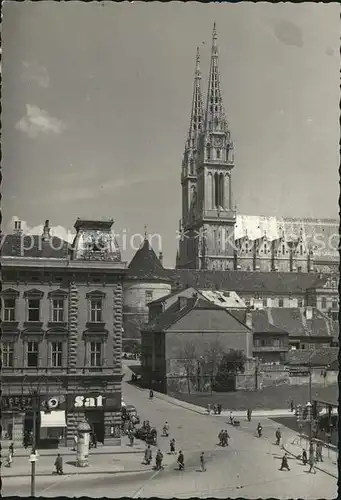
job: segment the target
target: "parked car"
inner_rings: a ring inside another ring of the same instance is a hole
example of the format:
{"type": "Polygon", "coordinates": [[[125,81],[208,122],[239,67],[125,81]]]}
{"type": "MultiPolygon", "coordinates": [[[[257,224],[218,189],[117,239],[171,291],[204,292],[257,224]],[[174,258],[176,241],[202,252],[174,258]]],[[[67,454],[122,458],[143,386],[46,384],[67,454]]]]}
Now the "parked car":
{"type": "Polygon", "coordinates": [[[126,419],[128,416],[129,420],[131,416],[134,415],[136,420],[136,424],[139,424],[140,422],[140,418],[134,405],[126,405],[125,403],[124,407],[122,404],[122,415],[123,419],[126,419]]]}

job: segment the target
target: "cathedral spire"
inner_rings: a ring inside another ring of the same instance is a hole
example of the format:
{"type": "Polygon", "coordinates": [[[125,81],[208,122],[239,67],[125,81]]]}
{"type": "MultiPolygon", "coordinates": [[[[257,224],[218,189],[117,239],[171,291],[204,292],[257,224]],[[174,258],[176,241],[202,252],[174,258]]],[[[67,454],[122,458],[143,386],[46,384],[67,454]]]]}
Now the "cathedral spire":
{"type": "Polygon", "coordinates": [[[200,58],[200,54],[199,47],[197,47],[196,60],[194,82],[192,104],[190,123],[190,125],[186,147],[186,149],[193,148],[191,149],[196,149],[197,145],[198,137],[202,130],[203,124],[203,104],[201,88],[201,81],[200,58]]]}
{"type": "Polygon", "coordinates": [[[204,128],[205,126],[205,132],[212,132],[216,131],[227,132],[227,125],[221,90],[219,69],[218,62],[218,55],[217,38],[216,23],[213,24],[212,45],[209,78],[207,100],[206,106],[205,121],[204,128]]]}

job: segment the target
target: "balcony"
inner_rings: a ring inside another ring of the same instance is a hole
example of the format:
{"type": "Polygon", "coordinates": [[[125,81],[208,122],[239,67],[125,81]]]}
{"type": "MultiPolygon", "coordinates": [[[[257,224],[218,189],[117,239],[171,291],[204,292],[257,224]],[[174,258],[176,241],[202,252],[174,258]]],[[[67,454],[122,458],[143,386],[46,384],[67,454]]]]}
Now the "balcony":
{"type": "Polygon", "coordinates": [[[233,210],[223,210],[211,209],[207,209],[203,211],[203,218],[208,218],[208,219],[212,218],[214,219],[218,218],[222,220],[235,220],[236,218],[236,212],[233,210]]]}
{"type": "Polygon", "coordinates": [[[253,352],[285,352],[289,350],[289,347],[287,346],[281,345],[283,346],[253,346],[252,349],[253,352]]]}

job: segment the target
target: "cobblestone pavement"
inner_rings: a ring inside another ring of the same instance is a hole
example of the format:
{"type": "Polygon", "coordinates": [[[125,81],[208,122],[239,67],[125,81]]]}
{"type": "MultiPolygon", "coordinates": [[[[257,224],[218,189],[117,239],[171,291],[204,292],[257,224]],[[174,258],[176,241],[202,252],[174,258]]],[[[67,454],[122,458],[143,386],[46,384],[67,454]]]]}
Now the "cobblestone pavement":
{"type": "MultiPolygon", "coordinates": [[[[37,477],[37,495],[50,496],[64,495],[69,496],[115,497],[128,496],[132,498],[155,496],[165,498],[177,497],[182,498],[197,496],[201,498],[213,496],[220,498],[232,497],[255,498],[259,497],[290,498],[337,498],[337,480],[319,470],[316,475],[308,474],[304,467],[294,458],[289,459],[291,471],[279,471],[281,458],[283,451],[273,444],[276,424],[268,419],[263,419],[264,438],[257,438],[255,432],[258,421],[254,419],[251,423],[241,420],[241,428],[234,428],[227,423],[227,419],[198,414],[185,408],[174,406],[165,400],[156,398],[151,402],[148,397],[148,392],[124,383],[123,396],[126,403],[134,404],[137,408],[142,420],[148,419],[160,432],[165,421],[169,422],[171,435],[176,441],[176,450],[182,449],[185,456],[185,472],[176,470],[176,456],[167,455],[169,444],[169,438],[158,437],[158,445],[164,452],[165,470],[157,472],[150,469],[142,473],[92,474],[79,476],[49,477],[37,477]],[[231,438],[229,448],[222,448],[217,445],[217,434],[221,428],[226,428],[231,438]],[[204,450],[207,461],[207,472],[199,472],[199,455],[204,450]]],[[[27,495],[29,491],[29,477],[3,478],[3,495],[27,495]]],[[[288,430],[281,428],[284,442],[291,438],[288,430]]]]}

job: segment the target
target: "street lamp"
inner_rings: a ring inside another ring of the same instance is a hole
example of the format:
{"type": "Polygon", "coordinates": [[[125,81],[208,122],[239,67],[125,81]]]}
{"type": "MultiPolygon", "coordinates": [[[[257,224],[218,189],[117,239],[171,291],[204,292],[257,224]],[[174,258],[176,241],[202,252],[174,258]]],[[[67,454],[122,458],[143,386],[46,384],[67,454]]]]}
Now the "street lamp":
{"type": "Polygon", "coordinates": [[[32,399],[33,421],[32,444],[32,451],[30,456],[31,468],[31,496],[34,497],[35,495],[35,477],[36,471],[35,469],[37,457],[36,453],[37,435],[36,437],[37,417],[37,412],[39,409],[40,396],[37,390],[33,390],[31,394],[32,394],[32,399]]]}

